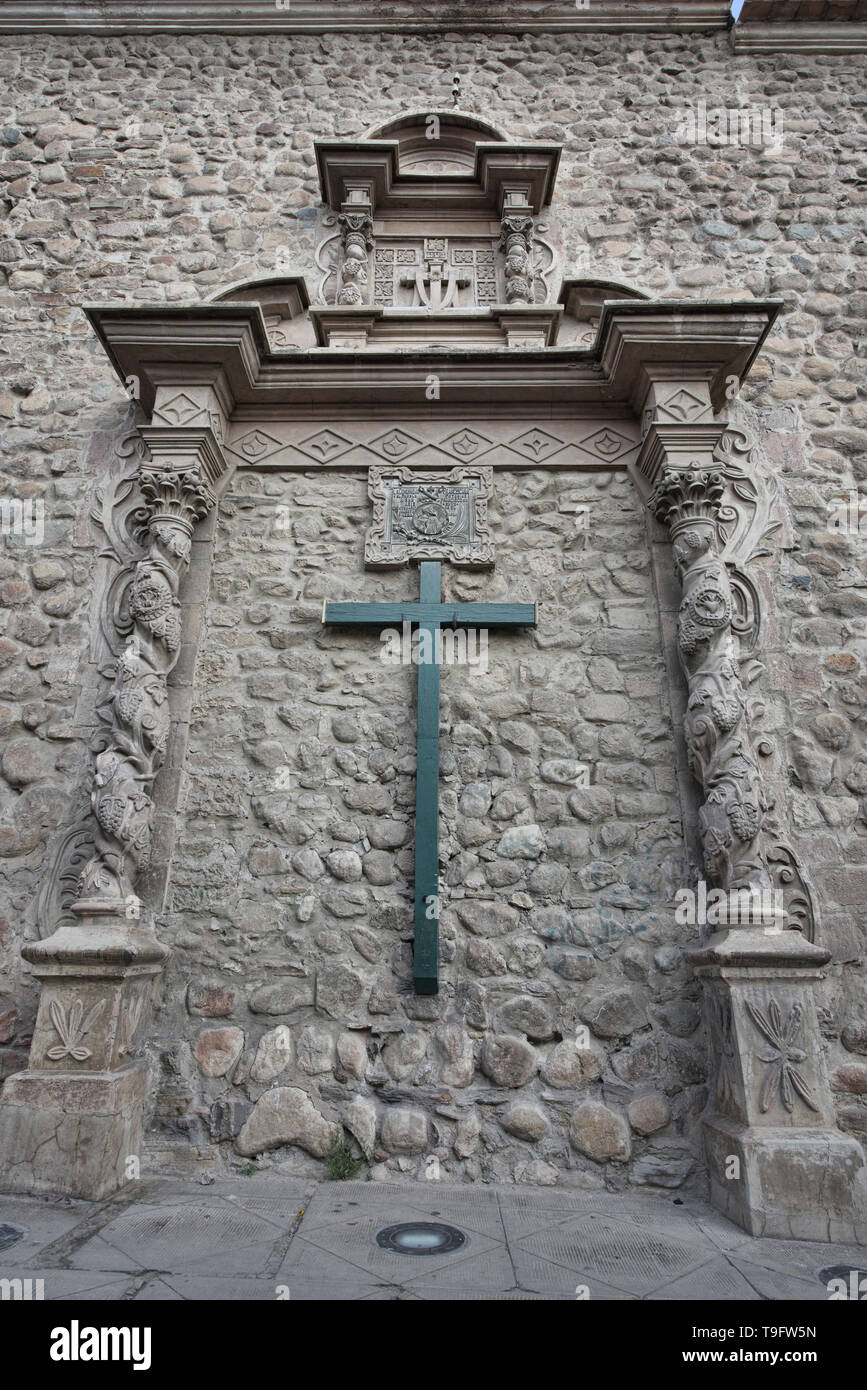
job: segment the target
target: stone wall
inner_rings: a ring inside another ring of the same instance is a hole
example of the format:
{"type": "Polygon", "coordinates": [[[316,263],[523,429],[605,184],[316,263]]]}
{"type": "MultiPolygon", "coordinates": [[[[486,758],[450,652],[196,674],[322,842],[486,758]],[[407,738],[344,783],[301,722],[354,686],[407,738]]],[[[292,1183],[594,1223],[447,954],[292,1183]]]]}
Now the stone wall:
{"type": "MultiPolygon", "coordinates": [[[[697,988],[679,954],[690,929],[676,927],[668,903],[686,876],[665,675],[642,507],[625,475],[496,471],[491,520],[499,551],[495,575],[446,571],[444,599],[540,602],[538,630],[489,635],[487,672],[460,664],[442,670],[441,857],[444,861],[441,994],[423,999],[412,994],[412,851],[415,759],[414,666],[384,664],[378,633],[321,628],[322,597],[396,601],[418,583],[413,571],[363,574],[363,542],[368,516],[365,476],[262,474],[223,504],[192,724],[183,834],[173,864],[171,963],[157,1029],[175,1068],[156,1105],[159,1127],[177,1129],[177,1068],[186,1078],[190,1104],[181,1125],[199,1135],[203,1110],[213,1139],[239,1135],[241,1152],[258,1152],[295,1129],[299,1087],[324,1114],[342,1118],[366,1149],[413,1173],[433,1154],[445,1173],[551,1182],[562,1169],[591,1184],[595,1159],[628,1163],[635,1182],[665,1166],[681,1180],[691,1165],[682,1148],[705,1099],[697,988]],[[645,1133],[666,1130],[663,1156],[646,1152],[645,1133]],[[576,507],[588,507],[588,529],[576,530],[576,507]],[[580,786],[582,762],[592,764],[594,785],[580,786]]],[[[306,1109],[301,1146],[316,1152],[322,1123],[306,1109]]]]}
{"type": "MultiPolygon", "coordinates": [[[[87,520],[130,410],[78,306],[92,301],[182,302],[281,267],[314,279],[315,138],[352,135],[407,108],[447,106],[452,72],[463,72],[464,103],[512,136],[564,142],[556,208],[568,273],[617,280],[656,296],[780,296],[785,307],[731,415],[757,432],[766,464],[779,477],[787,525],[769,538],[766,723],[775,741],[776,814],[813,875],[833,961],[820,1001],[841,1124],[865,1135],[867,1019],[863,976],[867,767],[863,734],[864,539],[828,530],[828,504],[867,478],[864,233],[863,66],[857,58],[787,55],[733,59],[724,36],[444,36],[5,38],[0,42],[3,231],[0,240],[2,495],[45,499],[45,542],[31,550],[10,536],[0,566],[2,771],[0,1040],[5,1071],[23,1065],[34,1006],[18,947],[36,932],[36,893],[60,833],[87,801],[87,746],[98,689],[88,671],[88,606],[102,537],[87,520]],[[778,151],[676,144],[680,111],[701,96],[709,107],[778,107],[785,137],[778,151]]],[[[613,546],[559,546],[560,498],[549,475],[508,474],[507,521],[525,514],[533,527],[508,531],[492,592],[544,599],[572,613],[585,643],[570,655],[565,630],[492,638],[489,678],[448,673],[442,832],[453,852],[449,874],[443,1019],[411,1016],[433,1007],[404,994],[408,832],[382,828],[411,811],[412,672],[375,662],[375,639],[318,632],[318,584],[345,578],[345,596],[405,592],[409,575],[360,579],[363,480],[263,478],[263,495],[323,499],[289,537],[262,545],[270,502],[222,519],[170,917],[158,926],[177,951],[153,1028],[157,1145],[180,1129],[200,1143],[233,1137],[265,1081],[240,1080],[276,1067],[289,1028],[293,1060],[279,1083],[319,1092],[326,1128],[290,1095],[288,1124],[313,1126],[321,1150],[350,1093],[364,1134],[370,1094],[393,1123],[385,1145],[414,1169],[426,1154],[505,1177],[561,1171],[612,1181],[626,1173],[626,1107],[633,1105],[631,1177],[679,1174],[702,1094],[701,1033],[669,906],[658,895],[688,881],[673,785],[673,753],[643,527],[634,495],[618,480],[595,507],[619,497],[613,546]],[[543,776],[543,763],[585,758],[606,772],[589,798],[543,776]],[[632,1099],[625,1087],[662,1084],[672,1112],[632,1099]],[[500,1088],[498,1068],[541,1067],[522,1087],[500,1088]],[[292,575],[299,526],[314,569],[292,575]],[[584,1157],[596,1143],[614,1150],[607,1171],[584,1157]],[[568,1052],[581,1023],[592,1031],[586,1056],[568,1052]],[[409,1107],[440,1127],[420,1145],[422,1120],[400,1119],[409,1107]],[[485,1057],[469,1082],[468,1038],[485,1057]],[[509,754],[501,772],[489,771],[494,746],[509,754]],[[636,891],[645,881],[656,896],[645,911],[636,891]],[[480,1088],[488,1108],[461,1107],[480,1088]],[[621,1118],[584,1108],[603,1099],[621,1118]],[[271,1033],[259,1066],[249,1054],[271,1033]],[[365,922],[360,898],[380,901],[365,922]],[[304,661],[317,676],[310,701],[304,661]],[[285,766],[291,790],[273,789],[285,766]],[[668,846],[651,865],[656,835],[668,846]]],[[[589,484],[560,478],[567,496],[589,484]]]]}

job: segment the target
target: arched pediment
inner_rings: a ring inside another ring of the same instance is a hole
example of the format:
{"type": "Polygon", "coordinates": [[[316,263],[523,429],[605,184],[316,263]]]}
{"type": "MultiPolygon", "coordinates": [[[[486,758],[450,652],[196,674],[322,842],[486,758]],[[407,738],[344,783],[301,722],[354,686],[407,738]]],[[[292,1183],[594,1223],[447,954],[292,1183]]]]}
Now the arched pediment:
{"type": "Polygon", "coordinates": [[[370,140],[393,140],[398,144],[398,170],[400,175],[473,175],[476,167],[476,147],[479,142],[505,143],[506,137],[492,125],[478,117],[455,110],[409,112],[373,128],[365,137],[370,140]]]}

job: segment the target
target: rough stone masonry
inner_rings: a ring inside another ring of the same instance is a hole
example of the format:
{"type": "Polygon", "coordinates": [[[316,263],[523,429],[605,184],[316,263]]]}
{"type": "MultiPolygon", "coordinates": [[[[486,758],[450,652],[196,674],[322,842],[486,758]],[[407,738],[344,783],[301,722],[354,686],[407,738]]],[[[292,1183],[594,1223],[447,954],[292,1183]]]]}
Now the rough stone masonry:
{"type": "MultiPolygon", "coordinates": [[[[488,675],[443,670],[441,994],[422,1000],[410,992],[415,671],[381,664],[376,635],[321,632],[322,598],[395,599],[408,593],[408,573],[365,573],[366,479],[360,472],[250,472],[220,500],[210,591],[187,594],[202,626],[195,673],[179,664],[175,683],[193,691],[181,788],[168,897],[152,925],[172,952],[139,1053],[151,1068],[143,1162],[162,1173],[255,1164],[317,1174],[342,1127],[375,1174],[619,1188],[632,1184],[671,1188],[706,1183],[698,1123],[708,1101],[708,1045],[696,975],[684,954],[696,931],[675,922],[674,894],[696,878],[694,808],[678,794],[678,746],[644,506],[624,473],[537,469],[499,471],[490,517],[499,552],[492,576],[446,571],[446,597],[540,601],[538,632],[498,636],[488,675]],[[594,764],[594,784],[579,786],[579,764],[594,764]],[[587,506],[593,526],[578,531],[574,511],[587,506]]],[[[768,615],[761,686],[776,823],[810,874],[831,962],[814,992],[839,1129],[867,1138],[867,999],[865,993],[867,758],[864,741],[865,528],[832,526],[833,509],[867,487],[864,66],[861,55],[819,51],[732,53],[725,31],[649,32],[496,32],[1,34],[2,496],[44,503],[44,539],[32,549],[10,535],[0,562],[2,746],[0,1060],[5,1077],[26,1068],[38,994],[20,946],[52,933],[65,886],[49,878],[60,844],[89,807],[97,709],[107,690],[91,601],[104,533],[92,524],[140,421],[80,311],[83,303],[196,304],[230,285],[287,272],[317,283],[315,140],[354,138],[403,111],[447,106],[452,73],[462,73],[462,105],[515,139],[563,144],[555,205],[565,272],[659,298],[782,299],[782,310],[727,417],[755,439],[760,472],[779,486],[779,522],[758,563],[768,615]],[[710,108],[776,108],[785,134],[779,148],[678,143],[683,111],[701,99],[710,108]]]]}

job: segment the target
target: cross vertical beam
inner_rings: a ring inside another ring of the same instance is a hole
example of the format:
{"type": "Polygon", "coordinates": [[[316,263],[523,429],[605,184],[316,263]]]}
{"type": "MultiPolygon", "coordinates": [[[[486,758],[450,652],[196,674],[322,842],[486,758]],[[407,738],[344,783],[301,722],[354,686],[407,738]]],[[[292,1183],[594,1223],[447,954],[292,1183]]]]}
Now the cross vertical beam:
{"type": "Polygon", "coordinates": [[[511,628],[536,625],[535,604],[441,603],[441,562],[423,560],[420,565],[420,593],[418,602],[394,603],[324,602],[322,624],[379,628],[415,625],[418,631],[417,688],[417,749],[414,910],[414,986],[416,994],[431,995],[438,993],[439,918],[438,855],[438,810],[441,625],[487,629],[511,628]]]}
{"type": "MultiPolygon", "coordinates": [[[[438,913],[439,907],[438,856],[438,811],[440,668],[438,661],[418,665],[417,702],[417,744],[414,919],[414,985],[417,994],[428,995],[438,993],[438,913]]],[[[441,562],[423,560],[420,565],[420,603],[439,604],[441,591],[441,562]]],[[[439,621],[419,623],[419,633],[429,633],[430,651],[435,653],[439,621]]]]}

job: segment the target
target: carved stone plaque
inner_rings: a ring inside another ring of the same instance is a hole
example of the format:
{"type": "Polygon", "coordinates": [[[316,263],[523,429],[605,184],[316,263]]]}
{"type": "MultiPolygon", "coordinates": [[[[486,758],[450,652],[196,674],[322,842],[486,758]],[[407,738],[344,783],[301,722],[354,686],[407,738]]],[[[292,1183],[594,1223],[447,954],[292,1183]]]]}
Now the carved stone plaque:
{"type": "Polygon", "coordinates": [[[370,468],[368,490],[373,506],[373,521],[366,540],[365,564],[379,568],[403,565],[412,560],[447,560],[454,564],[484,568],[494,564],[494,553],[488,525],[487,506],[492,488],[493,468],[457,466],[449,470],[414,469],[405,466],[370,468]]]}

